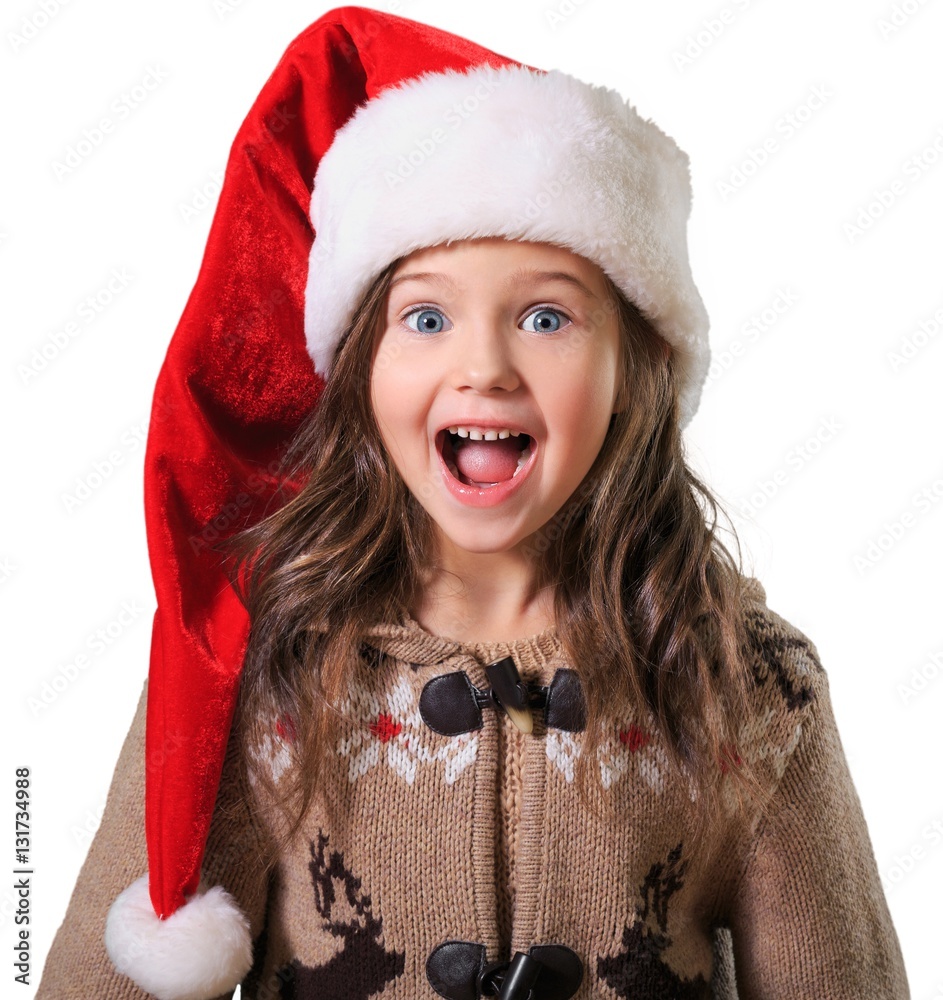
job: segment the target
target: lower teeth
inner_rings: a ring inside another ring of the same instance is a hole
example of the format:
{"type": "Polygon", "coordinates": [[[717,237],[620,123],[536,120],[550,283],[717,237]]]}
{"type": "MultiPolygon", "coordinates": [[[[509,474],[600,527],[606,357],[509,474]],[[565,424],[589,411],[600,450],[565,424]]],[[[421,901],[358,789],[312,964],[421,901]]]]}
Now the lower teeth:
{"type": "Polygon", "coordinates": [[[525,449],[521,453],[515,471],[512,475],[512,478],[516,477],[517,475],[531,457],[531,445],[529,441],[525,449]]]}

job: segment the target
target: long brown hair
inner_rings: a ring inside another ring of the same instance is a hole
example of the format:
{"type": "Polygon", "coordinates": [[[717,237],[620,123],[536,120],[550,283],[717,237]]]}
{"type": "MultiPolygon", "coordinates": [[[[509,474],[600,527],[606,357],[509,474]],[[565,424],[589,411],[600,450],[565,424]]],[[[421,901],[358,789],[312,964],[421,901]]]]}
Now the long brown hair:
{"type": "MultiPolygon", "coordinates": [[[[611,735],[613,705],[632,705],[653,719],[671,763],[697,785],[697,830],[721,818],[717,807],[721,775],[730,774],[740,805],[763,804],[764,785],[750,763],[736,756],[734,728],[748,710],[750,675],[741,602],[740,548],[735,560],[718,535],[719,501],[686,464],[678,421],[678,386],[673,353],[635,306],[608,281],[623,336],[621,357],[628,404],[613,416],[603,446],[587,476],[561,511],[527,542],[541,586],[553,587],[555,624],[570,663],[578,664],[587,715],[576,774],[582,803],[592,809],[607,796],[590,796],[587,785],[599,745],[611,735]]],[[[396,260],[379,275],[363,299],[336,352],[333,369],[318,402],[289,445],[283,459],[283,478],[302,485],[272,514],[223,544],[233,560],[230,577],[249,613],[251,626],[242,679],[240,713],[248,746],[262,744],[274,717],[295,719],[293,779],[276,787],[262,768],[257,775],[286,809],[293,835],[317,790],[327,785],[346,687],[366,627],[395,619],[418,605],[424,556],[433,550],[433,523],[405,485],[384,449],[370,403],[370,375],[396,260]]]]}

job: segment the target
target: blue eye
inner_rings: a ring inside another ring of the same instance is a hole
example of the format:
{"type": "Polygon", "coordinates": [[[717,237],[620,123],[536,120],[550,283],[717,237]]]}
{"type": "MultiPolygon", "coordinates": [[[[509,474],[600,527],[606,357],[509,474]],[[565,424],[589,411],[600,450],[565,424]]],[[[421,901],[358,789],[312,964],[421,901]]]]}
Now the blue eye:
{"type": "Polygon", "coordinates": [[[540,308],[529,314],[523,322],[523,328],[529,332],[542,333],[553,333],[561,329],[567,317],[558,310],[549,308],[540,308]],[[528,322],[533,319],[533,325],[529,327],[528,322]]]}
{"type": "Polygon", "coordinates": [[[445,329],[448,322],[440,311],[430,308],[417,308],[406,314],[404,320],[409,328],[421,333],[439,333],[445,329]]]}

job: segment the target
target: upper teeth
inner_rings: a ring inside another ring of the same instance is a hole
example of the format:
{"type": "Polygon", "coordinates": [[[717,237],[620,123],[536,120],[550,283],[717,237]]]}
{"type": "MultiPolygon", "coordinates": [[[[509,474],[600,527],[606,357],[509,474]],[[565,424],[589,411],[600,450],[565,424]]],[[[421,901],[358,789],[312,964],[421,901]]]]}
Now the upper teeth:
{"type": "Polygon", "coordinates": [[[452,426],[447,429],[451,434],[455,434],[463,438],[469,438],[472,440],[488,440],[505,439],[511,436],[518,437],[521,432],[517,430],[489,428],[485,429],[481,428],[461,426],[452,426]]]}

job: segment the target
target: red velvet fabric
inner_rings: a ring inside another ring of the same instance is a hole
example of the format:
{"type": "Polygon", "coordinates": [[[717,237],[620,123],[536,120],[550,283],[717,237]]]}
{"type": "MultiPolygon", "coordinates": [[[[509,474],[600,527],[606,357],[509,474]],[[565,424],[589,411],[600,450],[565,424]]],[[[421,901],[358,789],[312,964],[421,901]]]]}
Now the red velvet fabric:
{"type": "Polygon", "coordinates": [[[226,578],[212,542],[260,519],[275,489],[274,464],[291,434],[318,399],[323,384],[306,352],[303,331],[303,303],[312,233],[307,214],[315,169],[337,130],[360,104],[386,86],[425,72],[488,62],[497,66],[514,62],[457,36],[406,19],[364,8],[344,7],[327,12],[292,42],[236,135],[198,279],[169,347],[156,384],[145,462],[145,505],[150,559],[158,603],[153,629],[148,700],[146,821],[152,903],[159,916],[168,917],[195,891],[230,728],[248,632],[248,617],[226,578]]]}

